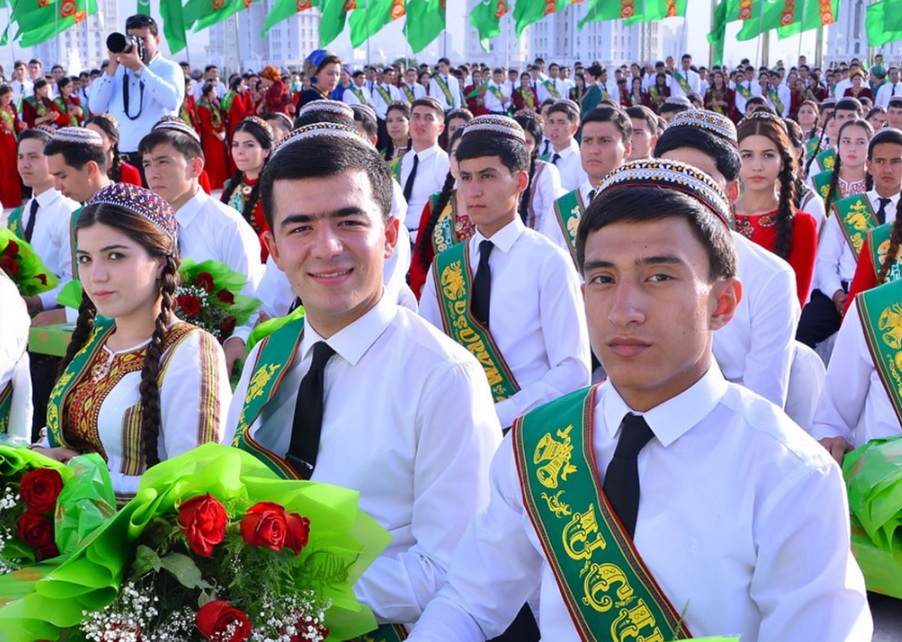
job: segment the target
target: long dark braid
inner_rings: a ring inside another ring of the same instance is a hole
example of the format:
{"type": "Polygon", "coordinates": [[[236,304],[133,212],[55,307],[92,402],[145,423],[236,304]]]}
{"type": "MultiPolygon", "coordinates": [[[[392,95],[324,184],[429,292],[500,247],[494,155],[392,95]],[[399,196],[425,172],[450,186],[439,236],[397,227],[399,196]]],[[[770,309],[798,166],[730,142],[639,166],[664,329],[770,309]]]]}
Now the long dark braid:
{"type": "Polygon", "coordinates": [[[86,345],[90,338],[94,328],[96,316],[96,309],[93,303],[84,290],[82,290],[82,298],[76,325],[74,329],[65,355],[59,367],[58,376],[62,375],[77,353],[86,345]]]}
{"type": "Polygon", "coordinates": [[[783,259],[788,259],[792,250],[794,222],[796,207],[796,161],[788,146],[780,149],[783,162],[783,167],[779,175],[780,188],[779,201],[776,217],[777,234],[775,243],[774,252],[783,259]]]}
{"type": "Polygon", "coordinates": [[[877,284],[884,284],[888,279],[888,275],[891,268],[896,259],[897,254],[902,243],[902,217],[897,217],[894,222],[890,238],[890,243],[888,251],[883,261],[877,276],[877,284]]]}
{"type": "Polygon", "coordinates": [[[833,201],[836,200],[839,187],[838,186],[838,181],[842,163],[838,154],[837,154],[833,171],[829,185],[827,195],[825,199],[825,211],[829,217],[830,211],[833,201]]]}
{"type": "Polygon", "coordinates": [[[118,125],[113,117],[108,114],[99,114],[90,118],[85,122],[85,126],[93,124],[101,129],[111,142],[111,153],[112,159],[111,164],[107,171],[108,176],[112,182],[119,182],[121,178],[121,167],[122,163],[121,156],[118,146],[119,140],[119,132],[118,125]]]}
{"type": "Polygon", "coordinates": [[[165,263],[160,277],[161,291],[161,309],[155,321],[155,329],[150,342],[146,349],[139,388],[142,413],[142,443],[146,469],[160,462],[158,444],[162,421],[159,384],[159,379],[161,364],[169,321],[174,318],[175,292],[177,284],[178,260],[172,255],[165,257],[165,263]]]}
{"type": "Polygon", "coordinates": [[[222,203],[228,204],[231,197],[238,185],[242,182],[243,177],[243,173],[241,170],[237,170],[227,182],[224,188],[220,199],[222,203]]]}
{"type": "Polygon", "coordinates": [[[832,120],[833,116],[832,114],[826,118],[823,129],[821,130],[817,148],[816,150],[807,161],[804,170],[804,175],[807,177],[810,173],[810,169],[814,161],[820,152],[827,129],[827,124],[832,120]]]}
{"type": "Polygon", "coordinates": [[[455,178],[449,170],[441,191],[435,205],[430,212],[430,217],[423,229],[418,236],[418,251],[422,266],[428,271],[432,261],[427,260],[427,255],[428,249],[432,241],[432,237],[439,218],[442,212],[447,205],[454,191],[455,178]]]}

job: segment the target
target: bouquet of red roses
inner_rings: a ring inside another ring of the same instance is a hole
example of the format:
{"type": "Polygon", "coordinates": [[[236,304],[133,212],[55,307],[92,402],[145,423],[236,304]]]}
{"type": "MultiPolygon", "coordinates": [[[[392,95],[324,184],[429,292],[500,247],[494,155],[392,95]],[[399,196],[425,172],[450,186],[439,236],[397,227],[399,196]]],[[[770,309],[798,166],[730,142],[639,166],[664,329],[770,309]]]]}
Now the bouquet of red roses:
{"type": "Polygon", "coordinates": [[[63,481],[59,471],[51,468],[36,468],[25,473],[18,479],[6,479],[0,482],[0,557],[0,573],[10,572],[22,565],[58,556],[59,552],[54,539],[53,515],[58,497],[63,487],[63,481]]]}
{"type": "Polygon", "coordinates": [[[14,282],[23,296],[33,296],[52,289],[59,283],[59,278],[50,271],[28,243],[17,237],[9,228],[0,228],[0,269],[4,270],[14,282]]]}
{"type": "Polygon", "coordinates": [[[245,286],[247,279],[220,262],[210,260],[198,263],[189,258],[182,260],[179,272],[181,284],[176,291],[176,315],[183,320],[198,326],[217,337],[221,341],[225,341],[233,332],[236,326],[245,324],[250,316],[261,304],[259,300],[239,294],[245,286]]]}

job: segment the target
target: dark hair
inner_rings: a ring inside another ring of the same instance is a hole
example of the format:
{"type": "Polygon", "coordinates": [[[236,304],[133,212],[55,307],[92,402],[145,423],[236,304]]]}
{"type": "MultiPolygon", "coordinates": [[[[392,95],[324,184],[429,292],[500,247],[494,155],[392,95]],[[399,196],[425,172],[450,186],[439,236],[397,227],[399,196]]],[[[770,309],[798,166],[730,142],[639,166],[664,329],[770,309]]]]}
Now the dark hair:
{"type": "Polygon", "coordinates": [[[72,78],[66,76],[62,76],[56,83],[58,92],[60,91],[66,86],[72,83],[72,78]]]}
{"type": "Polygon", "coordinates": [[[529,214],[529,206],[532,196],[532,191],[534,187],[534,181],[539,153],[539,149],[543,136],[543,127],[540,118],[530,115],[523,115],[515,116],[515,120],[526,132],[530,134],[536,143],[530,156],[530,163],[528,171],[529,175],[529,181],[526,188],[521,195],[518,208],[519,214],[524,223],[527,223],[529,214]]]}
{"type": "MultiPolygon", "coordinates": [[[[386,121],[390,111],[399,111],[409,122],[412,108],[409,103],[403,101],[399,102],[394,102],[389,105],[386,111],[386,121]]],[[[394,156],[395,150],[394,142],[391,137],[387,137],[388,141],[387,145],[384,150],[384,156],[387,160],[391,160],[394,156]]],[[[407,143],[406,148],[411,149],[411,139],[408,131],[407,143]]],[[[355,120],[357,120],[356,115],[355,109],[355,120]]],[[[368,135],[373,135],[368,132],[368,135]]]]}
{"type": "Polygon", "coordinates": [[[797,164],[795,156],[791,149],[792,144],[786,130],[780,121],[768,119],[748,119],[741,122],[737,129],[737,137],[740,142],[750,136],[764,136],[772,142],[780,155],[783,166],[778,176],[779,184],[778,205],[776,215],[776,237],[774,253],[784,259],[788,259],[792,249],[797,184],[796,183],[797,164]]]}
{"type": "Polygon", "coordinates": [[[621,136],[624,145],[629,144],[631,140],[633,127],[626,112],[619,108],[607,107],[596,107],[592,109],[583,117],[582,125],[583,129],[587,123],[595,122],[604,123],[611,123],[615,125],[621,136]]]}
{"type": "Polygon", "coordinates": [[[638,105],[625,108],[626,115],[631,119],[644,121],[648,129],[651,136],[657,136],[658,124],[657,117],[651,109],[643,105],[638,105]]]}
{"type": "Polygon", "coordinates": [[[45,145],[51,141],[52,141],[52,135],[48,132],[39,128],[28,128],[19,133],[17,137],[17,148],[24,140],[28,140],[32,139],[41,141],[45,145]]]}
{"type": "Polygon", "coordinates": [[[13,92],[13,88],[8,84],[2,83],[4,84],[0,84],[0,96],[2,96],[13,92]]]}
{"type": "Polygon", "coordinates": [[[443,109],[437,99],[430,97],[423,97],[425,98],[420,98],[413,101],[410,106],[410,110],[411,116],[415,107],[425,107],[434,111],[437,117],[439,122],[445,122],[445,114],[443,109]]]}
{"type": "Polygon", "coordinates": [[[349,118],[347,115],[321,109],[307,108],[303,113],[298,115],[294,121],[294,129],[304,126],[323,122],[327,123],[344,124],[349,124],[353,121],[353,117],[349,118]]]}
{"type": "MultiPolygon", "coordinates": [[[[825,202],[825,211],[829,213],[832,205],[836,199],[839,192],[839,186],[838,181],[842,165],[841,156],[838,152],[839,142],[842,136],[842,132],[848,127],[855,126],[863,128],[868,134],[869,140],[873,135],[873,128],[866,120],[856,119],[843,122],[838,132],[836,144],[837,148],[835,163],[832,173],[827,195],[825,202]]],[[[866,190],[872,189],[873,178],[870,174],[866,172],[866,190]]],[[[840,194],[839,198],[843,198],[840,194]]]]}
{"type": "Polygon", "coordinates": [[[709,261],[709,277],[711,281],[735,276],[737,267],[736,249],[729,230],[717,216],[695,198],[676,190],[658,187],[633,185],[628,189],[623,188],[604,190],[595,198],[581,218],[578,228],[576,241],[577,261],[580,271],[584,273],[586,243],[589,235],[613,223],[637,223],[654,222],[674,217],[686,220],[696,238],[705,248],[709,261]]]}
{"type": "MultiPolygon", "coordinates": [[[[168,323],[174,318],[175,293],[178,282],[179,255],[177,243],[153,223],[123,207],[106,204],[95,204],[84,207],[76,223],[76,231],[98,224],[106,225],[123,233],[140,245],[154,258],[165,258],[160,280],[161,310],[156,319],[154,332],[147,347],[140,380],[141,428],[142,451],[145,467],[149,468],[159,462],[158,445],[162,421],[160,402],[159,382],[164,345],[168,323]]],[[[94,327],[96,308],[83,289],[77,324],[60,368],[61,375],[76,354],[88,342],[94,327]]]]}
{"type": "MultiPolygon", "coordinates": [[[[251,134],[264,149],[272,150],[274,146],[274,139],[269,131],[253,120],[245,119],[235,127],[233,135],[242,131],[251,134]]],[[[261,181],[258,181],[253,187],[245,202],[241,213],[244,219],[250,223],[254,220],[254,210],[260,198],[260,191],[261,181]]],[[[226,185],[221,196],[221,202],[228,204],[233,192],[243,180],[243,172],[238,169],[226,185]]],[[[262,173],[268,165],[268,155],[264,160],[262,173]]],[[[268,221],[270,217],[269,213],[265,213],[268,221]]],[[[347,122],[346,118],[341,122],[347,122]]]]}
{"type": "Polygon", "coordinates": [[[44,152],[45,156],[60,154],[67,165],[77,170],[82,170],[88,162],[93,161],[96,163],[101,171],[106,172],[106,160],[104,150],[100,147],[51,140],[44,148],[44,152]]]}
{"type": "MultiPolygon", "coordinates": [[[[427,259],[428,248],[431,242],[434,231],[441,213],[447,205],[454,192],[454,187],[455,179],[449,168],[442,188],[436,201],[435,206],[430,213],[430,217],[419,234],[417,239],[419,255],[424,271],[428,271],[431,264],[427,259]]],[[[450,138],[449,143],[449,149],[462,137],[464,130],[459,128],[450,138]]]]}
{"type": "Polygon", "coordinates": [[[863,108],[861,102],[857,99],[853,97],[848,97],[838,100],[834,107],[834,111],[838,110],[845,111],[851,111],[860,117],[863,112],[863,108]]]}
{"type": "Polygon", "coordinates": [[[528,171],[530,164],[530,159],[524,144],[506,136],[480,133],[476,135],[464,136],[455,154],[458,162],[476,158],[499,156],[503,165],[512,173],[520,171],[528,171]]]}
{"type": "Polygon", "coordinates": [[[579,111],[570,101],[558,100],[553,102],[547,112],[549,117],[553,113],[559,112],[566,115],[571,124],[578,124],[580,121],[580,116],[579,111]]]}
{"type": "Polygon", "coordinates": [[[111,150],[112,161],[111,165],[107,170],[107,174],[111,181],[115,182],[119,182],[121,175],[121,166],[122,162],[120,152],[118,148],[119,136],[118,125],[108,116],[103,114],[99,114],[86,119],[85,126],[93,124],[100,128],[111,141],[111,150]]]}
{"type": "Polygon", "coordinates": [[[868,149],[868,160],[871,160],[875,146],[879,144],[890,143],[900,145],[902,145],[902,131],[895,128],[886,127],[879,130],[870,138],[868,149]]]}
{"type": "Polygon", "coordinates": [[[666,128],[658,139],[654,152],[654,157],[661,157],[666,153],[675,149],[686,147],[694,149],[714,159],[717,169],[724,177],[728,183],[738,179],[741,162],[737,150],[732,143],[714,133],[699,127],[687,126],[666,128]]]}
{"type": "MultiPolygon", "coordinates": [[[[366,106],[357,104],[351,106],[354,112],[354,121],[360,123],[367,136],[372,138],[378,135],[378,125],[371,109],[366,106]]],[[[389,144],[392,145],[391,141],[389,144]]]]}
{"type": "Polygon", "coordinates": [[[196,158],[204,158],[203,149],[199,142],[186,133],[169,129],[161,128],[151,130],[139,143],[138,152],[142,155],[149,154],[158,146],[164,144],[171,144],[176,151],[190,161],[196,158]]]}
{"type": "Polygon", "coordinates": [[[261,117],[268,122],[275,120],[280,122],[279,123],[288,133],[293,129],[293,124],[289,116],[281,112],[266,112],[261,117]]]}
{"type": "Polygon", "coordinates": [[[133,29],[149,28],[151,35],[155,36],[159,35],[159,30],[156,22],[150,15],[140,14],[136,14],[127,18],[125,26],[126,30],[133,29]]]}
{"type": "Polygon", "coordinates": [[[267,222],[272,229],[275,208],[273,192],[275,182],[281,180],[296,180],[333,177],[350,170],[360,170],[368,176],[373,194],[373,199],[378,205],[385,222],[390,215],[393,191],[391,174],[386,163],[377,150],[361,138],[359,141],[323,135],[283,145],[279,150],[278,162],[266,164],[259,184],[267,222]]]}
{"type": "Polygon", "coordinates": [[[238,88],[245,79],[239,74],[233,74],[229,80],[229,89],[232,91],[237,91],[238,88]]]}
{"type": "Polygon", "coordinates": [[[692,109],[692,105],[688,101],[685,103],[681,101],[675,101],[670,98],[667,98],[660,108],[660,113],[678,114],[692,109]]]}

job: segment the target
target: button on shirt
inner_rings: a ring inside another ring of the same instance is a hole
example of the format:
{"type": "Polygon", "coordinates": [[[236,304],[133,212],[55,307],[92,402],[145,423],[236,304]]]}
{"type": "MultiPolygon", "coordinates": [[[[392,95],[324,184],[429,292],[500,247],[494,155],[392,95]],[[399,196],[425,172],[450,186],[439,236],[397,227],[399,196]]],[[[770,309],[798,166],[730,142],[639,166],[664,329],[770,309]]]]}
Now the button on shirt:
{"type": "Polygon", "coordinates": [[[841,436],[856,448],[873,439],[898,436],[902,427],[877,370],[865,337],[856,300],[852,301],[836,338],[821,396],[814,418],[811,433],[815,439],[841,436]]]}
{"type": "Polygon", "coordinates": [[[411,239],[416,242],[418,225],[425,205],[431,195],[441,191],[450,169],[450,161],[447,153],[437,144],[422,151],[409,150],[401,159],[400,185],[405,185],[413,167],[414,155],[419,159],[410,200],[407,204],[407,213],[404,221],[411,234],[411,239]]]}
{"type": "Polygon", "coordinates": [[[583,169],[580,154],[579,146],[575,140],[571,140],[569,146],[561,150],[557,150],[552,147],[550,151],[552,155],[555,153],[559,154],[559,158],[555,165],[560,173],[562,188],[568,192],[577,189],[581,183],[587,179],[587,175],[583,169]]]}
{"type": "MultiPolygon", "coordinates": [[[[323,339],[337,352],[324,369],[324,413],[320,447],[312,481],[329,483],[360,491],[360,507],[391,533],[394,540],[354,586],[358,599],[374,610],[379,622],[414,622],[441,585],[452,553],[471,516],[488,500],[488,464],[500,440],[501,428],[492,410],[492,398],[482,369],[473,356],[412,313],[383,298],[371,311],[325,340],[309,324],[279,390],[250,429],[255,440],[282,457],[288,450],[298,387],[312,360],[312,346],[323,339]]],[[[230,407],[228,427],[234,432],[253,368],[246,367],[230,407]]],[[[246,362],[253,365],[259,348],[254,348],[246,362]]]]}
{"type": "Polygon", "coordinates": [[[61,283],[53,289],[38,295],[45,310],[57,307],[57,296],[64,285],[72,279],[72,254],[70,239],[70,226],[71,214],[80,207],[78,203],[65,197],[53,187],[24,203],[21,221],[22,230],[26,229],[31,216],[31,200],[37,200],[39,207],[35,221],[31,244],[37,255],[41,257],[49,271],[60,278],[61,283]]]}
{"type": "MultiPolygon", "coordinates": [[[[490,258],[492,280],[490,306],[491,334],[520,387],[520,391],[508,399],[496,404],[496,411],[503,427],[511,426],[514,419],[529,410],[588,384],[590,375],[588,333],[578,278],[569,255],[554,246],[542,235],[525,227],[518,217],[491,237],[495,247],[490,258]]],[[[441,330],[443,326],[432,265],[420,301],[420,314],[441,330]]],[[[487,238],[477,230],[467,247],[474,272],[479,262],[479,244],[487,238]]]]}
{"type": "MultiPolygon", "coordinates": [[[[727,383],[714,365],[693,387],[643,414],[656,436],[637,456],[641,493],[634,544],[661,589],[695,636],[740,635],[743,642],[788,641],[870,641],[873,629],[862,576],[850,552],[848,506],[841,471],[822,447],[809,438],[779,410],[741,387],[727,383]]],[[[408,641],[454,640],[468,642],[497,636],[535,588],[541,586],[538,617],[543,640],[579,642],[579,637],[524,505],[509,435],[492,463],[490,505],[472,521],[458,549],[446,585],[425,612],[408,641]]],[[[597,390],[592,447],[600,470],[605,470],[613,456],[622,417],[631,410],[610,382],[597,390]]]]}

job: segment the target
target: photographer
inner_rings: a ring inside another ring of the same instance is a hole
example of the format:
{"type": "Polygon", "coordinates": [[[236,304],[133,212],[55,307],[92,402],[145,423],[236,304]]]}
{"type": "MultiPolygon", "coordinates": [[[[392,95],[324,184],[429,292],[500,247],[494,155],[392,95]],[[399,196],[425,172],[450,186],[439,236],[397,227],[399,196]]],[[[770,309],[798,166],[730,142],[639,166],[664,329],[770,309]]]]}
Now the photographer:
{"type": "MultiPolygon", "coordinates": [[[[160,40],[159,29],[153,18],[147,15],[137,14],[127,18],[125,50],[119,52],[109,51],[109,64],[104,74],[90,86],[90,105],[95,113],[109,112],[122,125],[119,145],[123,159],[141,169],[142,165],[141,158],[137,151],[140,140],[151,131],[152,127],[164,116],[177,116],[184,96],[184,75],[178,63],[164,58],[158,51],[160,40]]],[[[113,44],[108,40],[108,48],[113,44]]]]}

